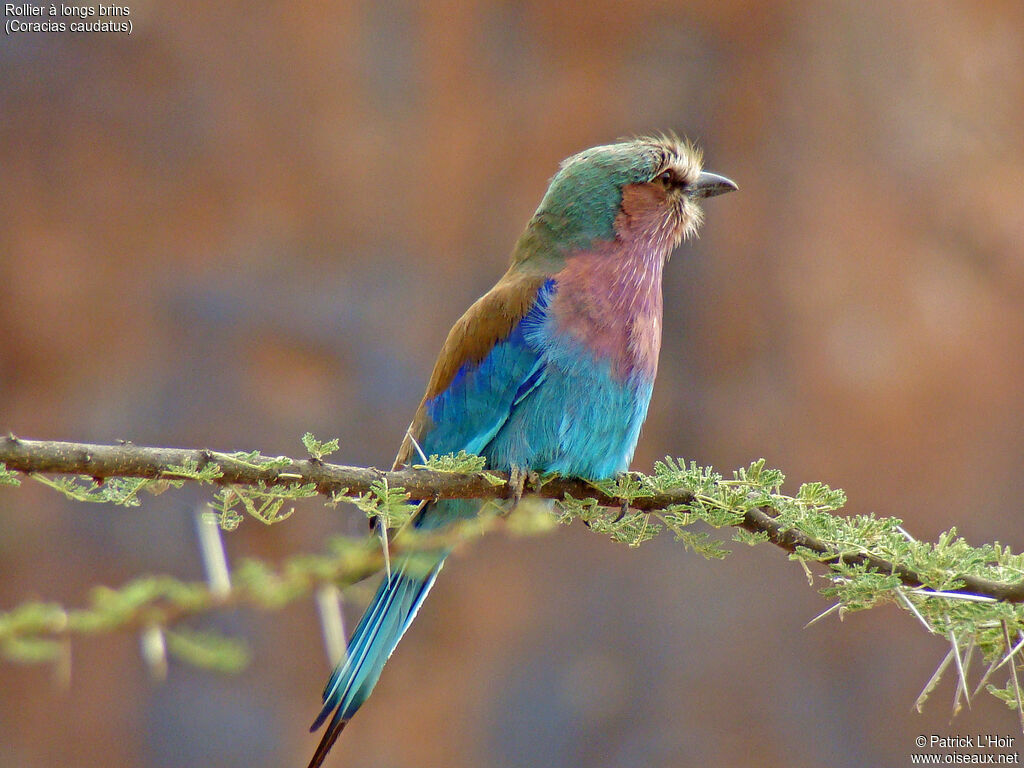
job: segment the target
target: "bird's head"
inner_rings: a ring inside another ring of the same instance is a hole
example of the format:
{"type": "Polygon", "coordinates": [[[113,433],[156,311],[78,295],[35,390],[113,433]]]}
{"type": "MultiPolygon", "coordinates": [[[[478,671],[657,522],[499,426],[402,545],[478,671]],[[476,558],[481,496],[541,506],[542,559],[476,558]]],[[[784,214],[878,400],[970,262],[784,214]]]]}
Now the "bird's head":
{"type": "Polygon", "coordinates": [[[702,155],[695,146],[672,137],[637,138],[587,149],[563,161],[517,248],[520,258],[542,254],[559,259],[613,240],[643,244],[662,252],[666,258],[681,240],[695,233],[703,219],[700,199],[738,189],[729,179],[702,170],[702,155]]]}

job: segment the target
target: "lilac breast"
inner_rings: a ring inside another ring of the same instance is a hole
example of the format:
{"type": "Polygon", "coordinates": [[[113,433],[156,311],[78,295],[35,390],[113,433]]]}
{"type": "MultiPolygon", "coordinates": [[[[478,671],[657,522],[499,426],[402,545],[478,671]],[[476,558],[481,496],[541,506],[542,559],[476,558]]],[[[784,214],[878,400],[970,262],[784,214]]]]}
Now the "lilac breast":
{"type": "Polygon", "coordinates": [[[661,339],[662,307],[661,279],[664,258],[658,251],[616,241],[602,248],[570,257],[561,271],[555,275],[557,291],[551,305],[551,316],[558,333],[568,335],[600,361],[608,361],[614,376],[621,381],[635,377],[650,382],[655,378],[661,339]]]}

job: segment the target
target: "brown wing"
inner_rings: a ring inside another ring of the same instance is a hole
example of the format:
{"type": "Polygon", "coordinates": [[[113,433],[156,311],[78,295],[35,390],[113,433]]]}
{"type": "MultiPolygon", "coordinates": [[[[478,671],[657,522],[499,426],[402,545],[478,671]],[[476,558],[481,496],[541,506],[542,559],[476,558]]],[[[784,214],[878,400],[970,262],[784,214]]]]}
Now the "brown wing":
{"type": "Polygon", "coordinates": [[[427,425],[426,402],[442,392],[452,381],[462,366],[481,362],[496,344],[507,337],[516,325],[529,311],[535,302],[538,291],[547,279],[546,275],[524,273],[514,265],[490,291],[475,302],[455,324],[449,333],[434,368],[425,394],[407,431],[394,463],[393,470],[408,463],[417,456],[414,441],[419,442],[427,425]]]}

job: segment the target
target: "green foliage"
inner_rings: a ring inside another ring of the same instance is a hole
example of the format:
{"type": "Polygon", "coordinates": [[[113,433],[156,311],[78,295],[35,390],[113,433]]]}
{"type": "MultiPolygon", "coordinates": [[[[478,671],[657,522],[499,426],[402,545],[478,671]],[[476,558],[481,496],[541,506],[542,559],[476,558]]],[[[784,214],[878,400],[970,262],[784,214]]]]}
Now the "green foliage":
{"type": "Polygon", "coordinates": [[[409,504],[409,495],[401,488],[390,488],[386,478],[372,483],[370,491],[352,499],[348,499],[366,514],[368,518],[380,520],[385,529],[402,528],[411,518],[417,509],[416,505],[409,504]]]}
{"type": "Polygon", "coordinates": [[[635,547],[655,537],[662,530],[663,526],[650,520],[650,516],[642,513],[623,513],[622,508],[608,508],[600,506],[594,498],[577,499],[568,496],[559,503],[561,508],[560,523],[567,524],[577,518],[587,525],[591,530],[608,535],[612,540],[635,547]]]}
{"type": "Polygon", "coordinates": [[[312,459],[316,461],[322,461],[326,456],[339,450],[339,439],[336,438],[326,442],[318,441],[312,433],[308,432],[302,436],[302,442],[307,451],[312,459]]]}
{"type": "Polygon", "coordinates": [[[162,477],[176,487],[180,487],[185,480],[191,480],[202,484],[211,483],[223,476],[223,472],[218,464],[211,462],[207,463],[200,469],[196,462],[190,460],[181,465],[172,465],[162,473],[162,477]]]}
{"type": "Polygon", "coordinates": [[[139,478],[111,478],[101,481],[82,476],[63,476],[54,478],[34,473],[30,476],[35,480],[56,490],[71,500],[95,503],[106,503],[128,507],[134,507],[142,504],[137,494],[144,489],[154,489],[161,481],[139,478]]]}
{"type": "Polygon", "coordinates": [[[294,507],[282,512],[285,502],[318,495],[315,483],[285,485],[269,487],[260,482],[253,486],[244,486],[234,485],[220,489],[215,493],[211,506],[216,520],[222,529],[229,531],[236,529],[244,518],[243,512],[267,525],[280,522],[288,518],[294,511],[294,507]]]}
{"type": "Polygon", "coordinates": [[[486,458],[461,450],[457,453],[449,453],[441,455],[433,454],[429,457],[426,463],[414,465],[415,467],[447,472],[462,473],[475,473],[483,470],[486,465],[486,458]]]}
{"type": "Polygon", "coordinates": [[[501,477],[489,472],[484,472],[487,458],[461,450],[458,453],[432,454],[425,463],[411,465],[415,468],[451,473],[468,474],[482,473],[483,478],[493,486],[504,485],[506,481],[501,477]]]}
{"type": "Polygon", "coordinates": [[[62,653],[62,645],[57,641],[33,637],[13,637],[4,640],[0,647],[0,653],[8,660],[20,663],[43,663],[56,661],[62,653]]]}
{"type": "Polygon", "coordinates": [[[631,502],[638,498],[653,496],[656,490],[647,477],[639,473],[624,472],[614,478],[598,481],[590,481],[590,485],[607,496],[631,502]]]}
{"type": "Polygon", "coordinates": [[[734,541],[750,546],[756,546],[759,544],[766,543],[770,540],[767,532],[760,531],[755,533],[750,532],[744,529],[736,529],[732,537],[734,541]]]}
{"type": "Polygon", "coordinates": [[[15,486],[20,485],[20,479],[17,474],[17,473],[8,469],[5,464],[0,463],[0,486],[6,485],[15,486]]]}
{"type": "Polygon", "coordinates": [[[210,505],[211,510],[209,514],[222,530],[230,532],[235,530],[244,521],[244,514],[237,508],[243,505],[233,487],[221,489],[215,493],[210,505]]]}
{"type": "Polygon", "coordinates": [[[693,532],[679,529],[676,533],[676,539],[683,542],[684,546],[707,559],[723,559],[731,553],[725,548],[717,541],[704,532],[693,532]]]}
{"type": "Polygon", "coordinates": [[[6,613],[0,614],[0,655],[12,661],[30,663],[53,661],[59,656],[61,649],[59,642],[45,636],[49,634],[65,630],[68,623],[67,613],[60,605],[49,603],[29,602],[18,606],[6,613]]]}
{"type": "Polygon", "coordinates": [[[251,655],[247,645],[241,641],[210,630],[201,631],[182,628],[165,633],[167,649],[172,655],[193,666],[225,673],[236,673],[242,671],[249,663],[251,655]]]}
{"type": "Polygon", "coordinates": [[[1002,688],[998,688],[991,684],[986,684],[986,690],[991,694],[1005,703],[1011,709],[1018,709],[1018,697],[1019,693],[1012,680],[1002,688]]]}
{"type": "MultiPolygon", "coordinates": [[[[179,488],[187,481],[211,483],[223,475],[221,469],[216,463],[208,463],[200,469],[196,463],[190,461],[183,465],[172,465],[166,468],[159,479],[128,477],[112,477],[99,480],[86,476],[64,476],[52,477],[36,473],[30,475],[34,480],[52,488],[71,500],[90,503],[111,504],[133,508],[142,504],[139,495],[143,490],[154,495],[164,491],[168,485],[179,488]]],[[[0,485],[5,484],[0,473],[0,485]]]]}
{"type": "MultiPolygon", "coordinates": [[[[249,605],[268,610],[278,609],[290,602],[308,595],[317,585],[328,582],[348,584],[366,577],[381,566],[381,554],[375,542],[356,542],[341,538],[330,541],[325,555],[297,555],[275,569],[257,560],[246,559],[234,570],[232,587],[228,594],[215,594],[204,582],[187,582],[168,576],[142,576],[118,588],[98,586],[91,590],[86,607],[69,609],[54,603],[28,602],[0,615],[0,656],[12,661],[25,662],[56,661],[63,651],[63,638],[128,629],[144,631],[154,627],[162,628],[186,618],[237,605],[249,605]]],[[[236,671],[244,666],[249,656],[244,644],[206,630],[199,631],[179,628],[164,632],[168,651],[187,663],[224,671],[236,671]]]]}

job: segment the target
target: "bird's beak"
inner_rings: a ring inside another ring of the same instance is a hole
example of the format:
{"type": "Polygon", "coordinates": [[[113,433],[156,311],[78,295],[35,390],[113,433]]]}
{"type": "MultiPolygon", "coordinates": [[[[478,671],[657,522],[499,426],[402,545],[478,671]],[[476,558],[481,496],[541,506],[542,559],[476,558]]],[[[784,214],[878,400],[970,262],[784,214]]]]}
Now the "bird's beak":
{"type": "Polygon", "coordinates": [[[698,177],[696,182],[689,187],[688,193],[691,198],[703,198],[710,197],[726,193],[732,191],[738,190],[738,185],[734,182],[727,178],[710,172],[702,172],[698,177]]]}

